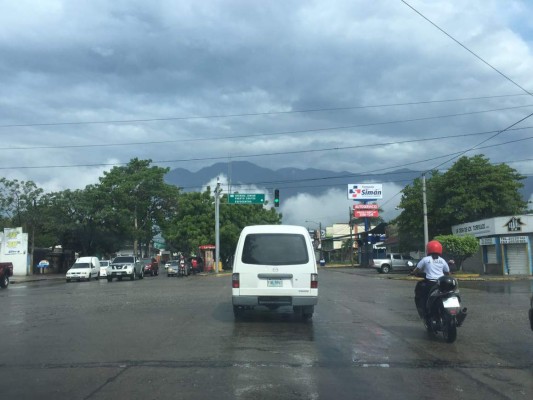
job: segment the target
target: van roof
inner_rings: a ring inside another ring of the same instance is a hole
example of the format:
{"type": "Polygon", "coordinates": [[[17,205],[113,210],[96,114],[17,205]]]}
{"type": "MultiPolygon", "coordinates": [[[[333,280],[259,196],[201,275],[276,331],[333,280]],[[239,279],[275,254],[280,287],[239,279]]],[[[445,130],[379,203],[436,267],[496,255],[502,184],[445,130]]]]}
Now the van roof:
{"type": "Polygon", "coordinates": [[[248,226],[244,228],[242,232],[243,234],[258,233],[285,233],[304,234],[308,234],[307,230],[305,227],[293,225],[251,225],[253,226],[248,226]]]}

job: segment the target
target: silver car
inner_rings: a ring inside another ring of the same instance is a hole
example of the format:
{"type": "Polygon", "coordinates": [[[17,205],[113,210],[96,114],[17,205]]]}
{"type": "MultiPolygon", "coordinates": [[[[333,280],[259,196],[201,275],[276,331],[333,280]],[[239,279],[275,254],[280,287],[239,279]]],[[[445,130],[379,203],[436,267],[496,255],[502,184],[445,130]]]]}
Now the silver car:
{"type": "Polygon", "coordinates": [[[176,276],[178,276],[180,266],[179,261],[170,261],[172,262],[168,263],[167,273],[167,277],[176,276]]]}

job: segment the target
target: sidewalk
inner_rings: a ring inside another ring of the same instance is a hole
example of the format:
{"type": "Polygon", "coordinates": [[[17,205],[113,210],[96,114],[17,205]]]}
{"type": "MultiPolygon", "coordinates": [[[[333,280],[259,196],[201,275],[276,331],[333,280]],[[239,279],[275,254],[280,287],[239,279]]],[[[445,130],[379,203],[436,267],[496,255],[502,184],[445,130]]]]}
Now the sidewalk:
{"type": "MultiPolygon", "coordinates": [[[[529,275],[490,275],[467,273],[455,273],[451,275],[459,281],[505,281],[528,280],[533,280],[533,276],[529,275]]],[[[350,272],[354,273],[373,270],[372,268],[362,267],[357,264],[353,267],[342,264],[330,264],[319,268],[332,269],[343,269],[343,272],[350,272]]],[[[412,280],[414,281],[422,279],[412,276],[408,276],[407,273],[402,272],[386,274],[380,274],[376,271],[376,278],[382,279],[405,280],[412,280]]]]}
{"type": "MultiPolygon", "coordinates": [[[[42,281],[65,280],[65,273],[60,274],[36,274],[28,276],[14,276],[10,277],[10,284],[16,284],[37,282],[42,281]]],[[[211,272],[202,272],[197,274],[197,276],[204,276],[221,277],[231,275],[232,271],[222,270],[218,274],[213,271],[211,272]]],[[[106,279],[104,277],[100,279],[106,279]]]]}
{"type": "Polygon", "coordinates": [[[65,274],[33,274],[35,275],[23,276],[10,276],[10,284],[17,284],[22,283],[35,282],[49,280],[65,280],[65,274]]]}

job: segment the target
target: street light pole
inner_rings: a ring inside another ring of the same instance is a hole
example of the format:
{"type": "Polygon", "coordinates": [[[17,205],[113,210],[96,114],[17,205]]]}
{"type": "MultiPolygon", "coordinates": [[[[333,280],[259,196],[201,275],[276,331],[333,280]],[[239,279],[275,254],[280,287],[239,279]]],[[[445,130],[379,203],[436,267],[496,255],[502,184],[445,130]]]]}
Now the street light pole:
{"type": "Polygon", "coordinates": [[[423,203],[423,213],[424,235],[424,247],[426,247],[429,240],[428,229],[427,207],[426,188],[426,181],[425,174],[423,174],[422,177],[422,181],[423,203]]]}
{"type": "Polygon", "coordinates": [[[218,275],[219,272],[220,246],[220,242],[219,235],[220,237],[219,228],[219,211],[220,199],[219,197],[222,190],[220,184],[217,177],[217,185],[215,191],[215,270],[218,275]]]}

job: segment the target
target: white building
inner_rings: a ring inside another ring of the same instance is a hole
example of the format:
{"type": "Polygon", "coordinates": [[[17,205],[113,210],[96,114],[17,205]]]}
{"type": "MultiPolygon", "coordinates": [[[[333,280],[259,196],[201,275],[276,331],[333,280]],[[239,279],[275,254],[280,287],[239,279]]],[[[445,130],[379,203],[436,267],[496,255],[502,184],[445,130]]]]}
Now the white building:
{"type": "Polygon", "coordinates": [[[471,267],[476,268],[476,263],[480,265],[480,273],[510,275],[533,275],[532,243],[533,233],[533,215],[516,215],[518,216],[498,217],[452,226],[452,235],[461,236],[471,235],[479,239],[481,250],[479,255],[471,260],[466,260],[471,267]]]}

